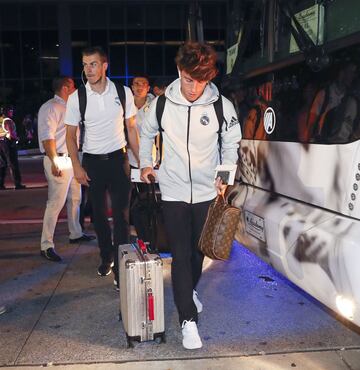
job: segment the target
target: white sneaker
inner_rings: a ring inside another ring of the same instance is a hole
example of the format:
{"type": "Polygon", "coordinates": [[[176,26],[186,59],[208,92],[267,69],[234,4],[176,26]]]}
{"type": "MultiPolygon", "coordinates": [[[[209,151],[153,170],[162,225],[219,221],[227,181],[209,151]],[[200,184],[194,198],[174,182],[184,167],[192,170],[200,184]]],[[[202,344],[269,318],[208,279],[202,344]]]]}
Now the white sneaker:
{"type": "Polygon", "coordinates": [[[183,339],[182,343],[184,348],[187,349],[198,349],[202,347],[202,343],[198,332],[197,325],[194,321],[189,320],[191,321],[184,320],[182,324],[182,331],[183,339]]]}
{"type": "Polygon", "coordinates": [[[203,309],[203,305],[200,301],[198,297],[198,294],[196,290],[193,290],[193,300],[195,305],[197,309],[197,313],[201,313],[203,309]]]}

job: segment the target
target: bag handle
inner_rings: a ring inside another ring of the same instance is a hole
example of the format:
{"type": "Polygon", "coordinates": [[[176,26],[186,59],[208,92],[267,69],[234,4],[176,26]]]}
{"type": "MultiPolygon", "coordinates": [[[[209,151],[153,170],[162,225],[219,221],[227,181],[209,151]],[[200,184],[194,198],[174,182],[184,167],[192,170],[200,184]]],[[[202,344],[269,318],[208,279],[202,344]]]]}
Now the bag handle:
{"type": "Polygon", "coordinates": [[[217,203],[225,204],[226,202],[224,193],[220,193],[222,194],[218,194],[215,200],[216,204],[217,203]]]}
{"type": "Polygon", "coordinates": [[[139,239],[138,238],[137,243],[138,245],[143,254],[146,254],[147,253],[147,249],[146,245],[143,240],[139,239]]]}
{"type": "MultiPolygon", "coordinates": [[[[151,174],[149,174],[148,177],[149,181],[150,179],[150,183],[149,185],[151,189],[152,197],[153,202],[157,202],[158,201],[157,199],[155,185],[156,180],[154,176],[151,174]]],[[[148,199],[149,201],[150,194],[149,189],[147,189],[148,199]]]]}

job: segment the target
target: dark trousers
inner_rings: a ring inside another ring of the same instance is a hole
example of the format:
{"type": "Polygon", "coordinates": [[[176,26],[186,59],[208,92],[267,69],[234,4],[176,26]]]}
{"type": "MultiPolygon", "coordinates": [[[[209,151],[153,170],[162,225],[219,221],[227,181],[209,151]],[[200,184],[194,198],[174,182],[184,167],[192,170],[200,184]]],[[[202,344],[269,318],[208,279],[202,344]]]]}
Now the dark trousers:
{"type": "Polygon", "coordinates": [[[81,185],[81,197],[80,210],[79,221],[83,231],[84,229],[85,231],[85,218],[86,216],[90,216],[90,222],[93,223],[92,208],[91,202],[90,200],[88,187],[84,185],[81,185]]]}
{"type": "Polygon", "coordinates": [[[179,315],[180,326],[184,320],[192,320],[197,322],[198,318],[196,306],[193,301],[193,289],[195,289],[201,276],[204,256],[198,249],[198,243],[211,201],[192,204],[181,202],[163,201],[163,209],[165,222],[165,226],[169,242],[172,256],[172,263],[171,270],[174,299],[179,315]]]}
{"type": "Polygon", "coordinates": [[[106,263],[114,261],[114,271],[116,278],[118,275],[118,245],[128,243],[129,239],[129,228],[128,221],[130,184],[129,177],[129,165],[126,153],[117,150],[116,155],[111,156],[107,159],[103,159],[103,157],[84,154],[82,164],[90,179],[89,193],[93,211],[93,219],[102,261],[106,263]],[[111,202],[113,221],[113,239],[107,214],[106,197],[107,192],[109,192],[111,202]]]}
{"type": "Polygon", "coordinates": [[[3,164],[0,169],[0,186],[4,186],[5,179],[6,175],[7,167],[9,167],[12,175],[15,186],[21,185],[21,176],[19,166],[17,148],[15,142],[7,139],[0,141],[0,156],[3,158],[0,160],[3,164]]]}

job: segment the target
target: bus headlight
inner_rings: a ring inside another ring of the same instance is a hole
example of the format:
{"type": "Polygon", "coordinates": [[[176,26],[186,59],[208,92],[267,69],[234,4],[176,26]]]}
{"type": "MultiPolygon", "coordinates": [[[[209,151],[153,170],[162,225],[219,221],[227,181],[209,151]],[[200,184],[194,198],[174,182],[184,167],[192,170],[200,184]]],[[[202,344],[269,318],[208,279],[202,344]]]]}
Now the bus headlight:
{"type": "Polygon", "coordinates": [[[354,312],[354,305],[353,301],[347,298],[340,295],[339,294],[336,298],[336,304],[339,311],[344,317],[350,320],[354,319],[353,318],[354,312]]]}

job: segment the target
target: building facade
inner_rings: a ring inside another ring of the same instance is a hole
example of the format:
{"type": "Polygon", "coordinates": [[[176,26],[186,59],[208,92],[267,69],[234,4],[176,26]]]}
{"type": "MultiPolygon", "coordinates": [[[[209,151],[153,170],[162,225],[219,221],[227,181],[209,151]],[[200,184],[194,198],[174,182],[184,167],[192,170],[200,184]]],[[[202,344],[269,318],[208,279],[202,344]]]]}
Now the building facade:
{"type": "MultiPolygon", "coordinates": [[[[80,82],[82,66],[81,61],[81,50],[87,46],[101,45],[108,53],[110,62],[108,74],[110,78],[119,80],[127,85],[131,76],[137,73],[145,73],[152,78],[177,76],[174,61],[176,50],[188,37],[189,13],[194,2],[190,1],[63,1],[0,1],[0,103],[7,105],[14,105],[17,110],[17,117],[28,112],[35,113],[40,105],[51,95],[51,79],[60,74],[74,76],[76,82],[80,82]]],[[[196,3],[201,9],[204,40],[213,44],[220,53],[224,52],[226,1],[204,1],[196,3]]]]}

